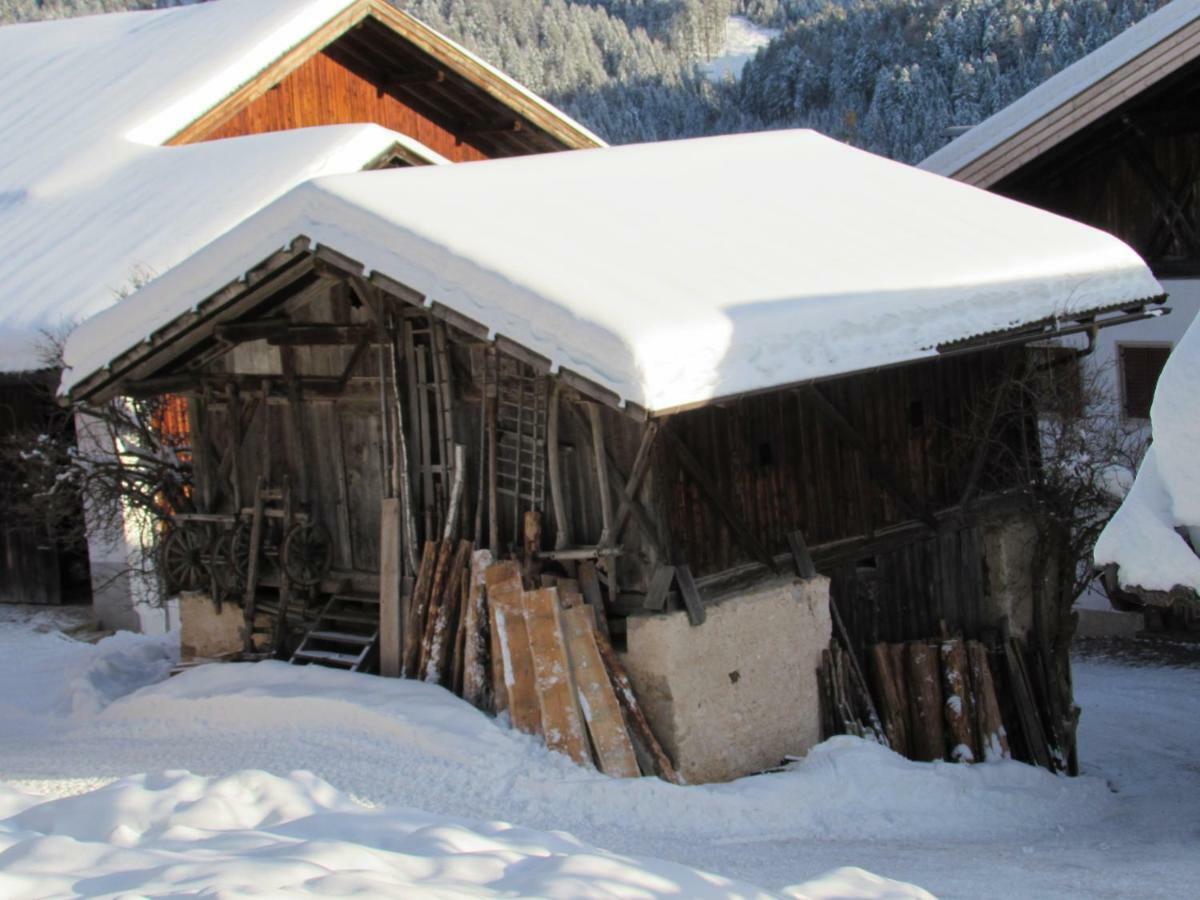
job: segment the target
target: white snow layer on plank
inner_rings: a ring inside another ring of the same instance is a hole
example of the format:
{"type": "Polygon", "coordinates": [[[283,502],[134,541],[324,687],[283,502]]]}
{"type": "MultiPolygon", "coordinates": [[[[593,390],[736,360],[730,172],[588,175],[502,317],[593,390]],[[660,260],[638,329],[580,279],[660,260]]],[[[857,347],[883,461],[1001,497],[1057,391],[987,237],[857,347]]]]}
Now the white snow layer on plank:
{"type": "Polygon", "coordinates": [[[1174,0],[1063,70],[928,157],[919,164],[919,168],[948,176],[952,175],[1097,83],[1200,17],[1200,0],[1174,0]]]}
{"type": "Polygon", "coordinates": [[[1147,452],[1130,491],[1097,542],[1094,555],[1098,566],[1116,563],[1122,586],[1167,592],[1178,586],[1200,591],[1200,559],[1175,528],[1187,529],[1195,542],[1200,536],[1200,419],[1196,391],[1200,378],[1200,331],[1194,322],[1171,354],[1157,384],[1151,411],[1153,444],[1147,452]]]}
{"type": "Polygon", "coordinates": [[[459,166],[352,174],[303,184],[130,299],[80,329],[69,342],[67,389],[302,234],[331,247],[457,311],[637,404],[660,411],[751,391],[930,356],[942,342],[1161,294],[1161,288],[1133,250],[1107,234],[1018,203],[860,151],[809,131],[781,131],[553,154],[459,166]]]}
{"type": "Polygon", "coordinates": [[[41,331],[60,332],[189,255],[301,181],[314,176],[358,170],[403,137],[374,126],[345,126],[268,135],[176,148],[154,147],[210,109],[351,2],[346,0],[225,0],[168,10],[117,14],[0,27],[0,248],[0,372],[41,367],[41,331]]]}

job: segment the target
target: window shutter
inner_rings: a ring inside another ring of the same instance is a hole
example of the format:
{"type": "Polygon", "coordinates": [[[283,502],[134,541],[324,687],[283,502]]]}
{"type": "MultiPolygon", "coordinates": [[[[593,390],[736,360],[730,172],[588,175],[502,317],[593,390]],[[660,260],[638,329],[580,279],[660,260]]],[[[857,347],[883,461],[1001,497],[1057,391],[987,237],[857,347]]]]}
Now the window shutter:
{"type": "Polygon", "coordinates": [[[1159,377],[1170,353],[1170,347],[1145,347],[1123,346],[1121,350],[1121,360],[1124,400],[1124,413],[1129,418],[1149,418],[1151,404],[1159,377]]]}

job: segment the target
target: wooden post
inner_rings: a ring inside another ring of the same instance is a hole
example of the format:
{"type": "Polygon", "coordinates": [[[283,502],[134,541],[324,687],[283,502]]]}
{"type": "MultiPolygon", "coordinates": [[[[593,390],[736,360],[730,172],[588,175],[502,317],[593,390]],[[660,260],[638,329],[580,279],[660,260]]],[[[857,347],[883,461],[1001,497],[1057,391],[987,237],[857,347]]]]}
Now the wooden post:
{"type": "Polygon", "coordinates": [[[556,379],[549,403],[547,427],[547,461],[549,472],[549,485],[554,516],[555,532],[555,549],[564,549],[570,545],[569,528],[565,508],[561,475],[559,424],[561,396],[561,383],[556,379]]]}
{"type": "Polygon", "coordinates": [[[380,541],[381,563],[379,585],[380,617],[380,675],[387,677],[401,677],[403,670],[403,639],[401,617],[401,554],[402,504],[398,498],[386,498],[382,500],[380,526],[380,541]]]}
{"type": "Polygon", "coordinates": [[[391,354],[395,439],[393,482],[400,502],[401,530],[405,567],[408,574],[415,575],[418,569],[416,554],[417,538],[408,445],[400,384],[400,350],[394,322],[389,330],[391,354]]]}
{"type": "Polygon", "coordinates": [[[523,537],[524,573],[527,585],[535,585],[541,564],[538,556],[542,542],[542,513],[536,510],[527,510],[523,517],[523,537]]]}
{"type": "Polygon", "coordinates": [[[256,482],[255,498],[251,522],[249,556],[243,602],[245,622],[244,635],[244,651],[251,654],[254,650],[253,635],[259,574],[259,561],[262,542],[263,522],[263,511],[265,480],[261,475],[256,482]]]}
{"type": "Polygon", "coordinates": [[[494,346],[490,351],[496,376],[490,394],[485,391],[484,398],[486,405],[487,454],[488,508],[488,546],[494,556],[499,556],[501,551],[499,533],[498,486],[498,457],[497,413],[498,397],[499,363],[494,346]]]}

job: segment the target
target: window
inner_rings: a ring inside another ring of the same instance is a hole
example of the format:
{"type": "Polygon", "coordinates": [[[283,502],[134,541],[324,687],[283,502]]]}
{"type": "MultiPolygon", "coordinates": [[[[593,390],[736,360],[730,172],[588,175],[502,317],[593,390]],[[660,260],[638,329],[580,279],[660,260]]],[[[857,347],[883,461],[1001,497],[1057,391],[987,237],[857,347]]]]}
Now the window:
{"type": "Polygon", "coordinates": [[[1147,346],[1121,345],[1119,349],[1121,371],[1123,412],[1127,418],[1142,419],[1149,418],[1151,404],[1157,382],[1171,350],[1170,345],[1147,346]]]}

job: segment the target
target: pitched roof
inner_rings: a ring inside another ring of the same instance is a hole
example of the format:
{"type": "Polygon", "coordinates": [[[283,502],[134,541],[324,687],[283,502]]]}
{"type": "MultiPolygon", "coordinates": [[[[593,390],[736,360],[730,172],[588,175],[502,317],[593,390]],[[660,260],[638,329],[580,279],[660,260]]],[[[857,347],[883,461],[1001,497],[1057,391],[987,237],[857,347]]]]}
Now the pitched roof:
{"type": "Polygon", "coordinates": [[[1165,79],[1187,63],[1200,57],[1200,0],[1175,0],[1169,3],[926,158],[918,167],[986,188],[1116,108],[1137,93],[1165,79]]]}
{"type": "Polygon", "coordinates": [[[0,372],[41,367],[39,332],[61,330],[103,309],[148,276],[165,271],[295,185],[311,177],[362,169],[399,143],[428,162],[444,161],[435,153],[400,135],[371,125],[308,129],[169,148],[161,145],[286,60],[314,34],[343,29],[368,16],[400,17],[410,30],[454,57],[454,65],[487,77],[488,90],[523,114],[543,117],[589,144],[599,140],[539,99],[449,41],[376,0],[221,0],[197,5],[0,27],[0,227],[0,372]]]}
{"type": "MultiPolygon", "coordinates": [[[[660,412],[728,396],[928,357],[946,343],[1057,316],[1068,317],[1161,294],[1161,288],[1136,253],[1108,234],[992,194],[854,149],[810,131],[781,131],[545,155],[454,166],[365,173],[319,179],[300,186],[123,303],[79,328],[68,345],[64,388],[78,384],[125,353],[155,352],[140,343],[302,234],[465,317],[632,403],[660,412]]],[[[99,380],[121,378],[121,363],[99,380]]]]}

